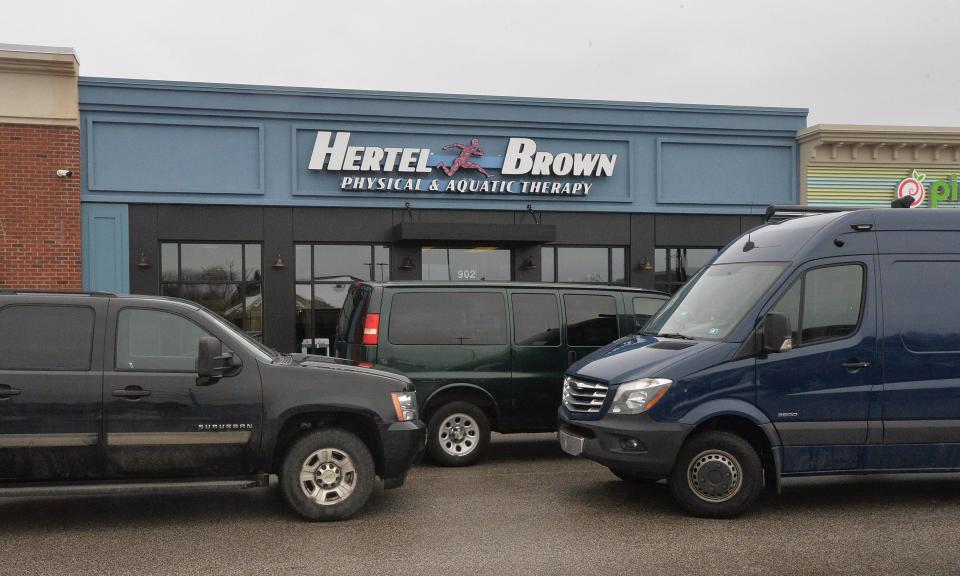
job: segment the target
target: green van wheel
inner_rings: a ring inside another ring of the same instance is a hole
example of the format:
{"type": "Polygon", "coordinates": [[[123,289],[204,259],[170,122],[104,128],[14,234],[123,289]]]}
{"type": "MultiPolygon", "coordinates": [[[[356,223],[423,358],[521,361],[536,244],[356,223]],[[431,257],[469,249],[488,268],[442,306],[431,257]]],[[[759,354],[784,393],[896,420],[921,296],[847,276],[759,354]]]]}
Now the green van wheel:
{"type": "Polygon", "coordinates": [[[428,430],[428,450],[433,461],[439,465],[452,467],[472,465],[482,457],[489,443],[490,437],[489,421],[483,411],[475,405],[468,402],[451,402],[438,408],[429,419],[428,430]]]}

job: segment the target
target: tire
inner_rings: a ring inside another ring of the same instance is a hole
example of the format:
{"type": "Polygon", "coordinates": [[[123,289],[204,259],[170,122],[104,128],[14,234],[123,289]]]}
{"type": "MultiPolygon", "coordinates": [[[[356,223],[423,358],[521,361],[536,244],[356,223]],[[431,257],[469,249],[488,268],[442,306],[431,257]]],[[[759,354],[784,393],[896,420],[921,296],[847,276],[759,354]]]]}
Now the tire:
{"type": "Polygon", "coordinates": [[[371,495],[375,480],[375,466],[368,447],[356,435],[341,429],[330,428],[314,431],[297,440],[290,448],[284,457],[280,474],[280,488],[285,501],[298,514],[311,521],[333,521],[346,519],[360,511],[371,495]],[[311,468],[314,476],[308,479],[311,468]],[[314,496],[307,495],[309,490],[314,496]]]}
{"type": "Polygon", "coordinates": [[[734,518],[745,512],[759,496],[763,487],[763,468],[759,455],[747,441],[736,434],[720,431],[709,431],[697,435],[686,442],[680,451],[668,482],[672,494],[683,509],[693,516],[709,518],[734,518]]]}
{"type": "Polygon", "coordinates": [[[610,468],[611,472],[620,479],[631,484],[644,485],[652,485],[657,483],[660,479],[639,476],[629,472],[620,470],[614,468],[610,468]]]}
{"type": "Polygon", "coordinates": [[[442,466],[453,467],[470,465],[478,461],[484,454],[490,441],[490,428],[488,419],[481,409],[472,403],[459,401],[445,404],[436,409],[428,421],[428,450],[434,462],[442,466]]]}

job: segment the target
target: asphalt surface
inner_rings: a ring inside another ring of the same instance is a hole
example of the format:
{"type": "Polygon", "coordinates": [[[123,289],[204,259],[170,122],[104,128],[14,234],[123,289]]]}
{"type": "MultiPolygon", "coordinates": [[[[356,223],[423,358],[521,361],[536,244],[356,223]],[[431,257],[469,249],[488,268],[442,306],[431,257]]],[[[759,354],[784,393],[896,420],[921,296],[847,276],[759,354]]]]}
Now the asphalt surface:
{"type": "Polygon", "coordinates": [[[493,574],[593,575],[652,574],[958,574],[960,564],[960,476],[926,476],[908,481],[900,478],[806,480],[789,482],[781,496],[765,495],[750,513],[737,520],[704,520],[685,517],[673,503],[665,484],[640,489],[618,480],[602,466],[561,454],[552,435],[496,436],[487,461],[473,468],[449,469],[423,464],[412,472],[405,487],[389,491],[377,490],[362,514],[344,523],[307,524],[286,510],[275,488],[151,496],[141,495],[0,499],[0,574],[138,575],[341,574],[442,575],[493,574]]]}

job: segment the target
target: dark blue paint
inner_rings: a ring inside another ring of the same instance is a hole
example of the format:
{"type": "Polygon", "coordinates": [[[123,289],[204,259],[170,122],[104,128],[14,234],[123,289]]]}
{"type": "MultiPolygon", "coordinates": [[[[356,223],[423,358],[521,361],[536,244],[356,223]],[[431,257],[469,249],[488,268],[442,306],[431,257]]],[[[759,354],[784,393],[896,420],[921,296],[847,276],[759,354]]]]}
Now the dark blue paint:
{"type": "MultiPolygon", "coordinates": [[[[781,475],[960,470],[960,305],[960,210],[857,210],[806,217],[756,228],[731,243],[715,260],[716,264],[773,260],[790,264],[782,276],[757,302],[724,342],[700,342],[681,350],[651,348],[660,338],[651,335],[619,340],[570,367],[569,374],[616,385],[643,377],[669,378],[675,382],[664,398],[644,416],[646,429],[658,422],[679,434],[687,435],[698,425],[718,416],[737,417],[763,428],[781,459],[781,475]],[[814,267],[841,263],[863,265],[865,286],[862,317],[856,333],[842,339],[811,344],[780,353],[754,353],[750,347],[763,318],[800,274],[814,267]],[[853,360],[871,363],[869,367],[853,370],[839,365],[853,360]],[[858,232],[853,226],[871,228],[858,232]]],[[[601,413],[588,418],[561,410],[561,418],[588,426],[606,424],[611,393],[601,413]]],[[[606,455],[590,456],[604,463],[606,455]]]]}

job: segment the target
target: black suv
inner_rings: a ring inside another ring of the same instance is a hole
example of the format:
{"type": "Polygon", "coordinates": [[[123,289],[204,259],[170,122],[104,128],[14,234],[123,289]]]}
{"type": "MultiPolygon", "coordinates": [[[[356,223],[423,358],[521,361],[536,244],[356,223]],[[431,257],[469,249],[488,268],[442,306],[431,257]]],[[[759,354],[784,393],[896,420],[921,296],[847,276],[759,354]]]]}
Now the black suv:
{"type": "Polygon", "coordinates": [[[84,294],[0,292],[0,492],[8,496],[124,489],[128,490],[216,483],[250,486],[268,486],[270,474],[277,474],[284,499],[298,513],[312,520],[343,519],[362,509],[380,475],[386,488],[399,487],[426,444],[424,426],[417,418],[415,393],[408,378],[323,357],[280,354],[256,341],[219,316],[192,302],[169,298],[88,293],[84,294]]]}

